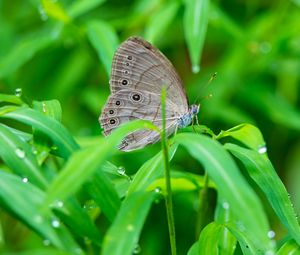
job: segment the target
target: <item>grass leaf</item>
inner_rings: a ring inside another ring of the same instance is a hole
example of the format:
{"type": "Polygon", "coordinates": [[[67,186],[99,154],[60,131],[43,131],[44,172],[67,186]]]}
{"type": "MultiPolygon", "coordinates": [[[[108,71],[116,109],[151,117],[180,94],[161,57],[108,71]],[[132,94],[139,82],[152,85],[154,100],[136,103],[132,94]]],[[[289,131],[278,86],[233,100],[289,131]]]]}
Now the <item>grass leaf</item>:
{"type": "Polygon", "coordinates": [[[200,68],[200,60],[204,43],[208,23],[209,13],[209,4],[210,0],[185,0],[184,24],[184,32],[186,43],[187,43],[192,64],[192,69],[195,73],[199,72],[200,68]]]}
{"type": "Polygon", "coordinates": [[[46,217],[36,213],[43,202],[45,195],[42,191],[31,184],[22,182],[21,178],[19,178],[13,175],[0,171],[0,204],[15,214],[27,225],[49,241],[56,247],[74,254],[82,254],[80,247],[76,243],[66,228],[61,224],[58,226],[53,228],[52,223],[56,218],[52,213],[46,217]]]}
{"type": "Polygon", "coordinates": [[[120,144],[125,135],[138,129],[145,128],[149,128],[154,130],[158,129],[148,121],[134,121],[121,126],[117,129],[109,136],[104,138],[98,145],[76,151],[53,182],[50,184],[44,206],[44,208],[58,199],[63,200],[78,190],[95,172],[110,156],[116,153],[118,145],[120,144]]]}
{"type": "Polygon", "coordinates": [[[39,112],[28,108],[21,108],[14,111],[1,116],[3,118],[7,118],[16,120],[31,126],[35,128],[41,132],[49,137],[57,147],[57,153],[63,157],[68,158],[75,150],[79,148],[79,147],[73,138],[66,129],[63,125],[54,119],[46,116],[39,112]]]}
{"type": "Polygon", "coordinates": [[[300,228],[293,208],[287,192],[284,186],[266,155],[261,154],[256,151],[248,149],[243,148],[239,146],[232,144],[226,144],[223,146],[227,149],[244,164],[249,174],[262,190],[267,197],[270,203],[283,224],[287,227],[291,236],[300,244],[300,228]]]}
{"type": "Polygon", "coordinates": [[[105,237],[103,245],[102,255],[131,255],[134,249],[138,244],[138,239],[147,215],[148,214],[153,200],[156,192],[145,192],[139,191],[127,197],[123,202],[120,210],[118,214],[116,219],[108,231],[105,237]]]}
{"type": "Polygon", "coordinates": [[[87,24],[87,35],[91,43],[97,52],[99,58],[102,62],[103,63],[108,76],[110,75],[111,67],[111,65],[114,53],[117,48],[118,44],[118,38],[116,33],[113,28],[109,24],[104,21],[96,20],[98,21],[92,21],[87,24]]]}
{"type": "Polygon", "coordinates": [[[239,172],[234,162],[228,153],[222,147],[219,143],[202,135],[182,133],[177,135],[174,140],[186,148],[191,155],[201,163],[203,164],[209,176],[216,184],[217,190],[231,207],[234,218],[239,225],[237,226],[241,233],[247,228],[247,234],[256,246],[257,250],[266,251],[272,250],[272,243],[267,236],[269,229],[267,220],[261,204],[258,198],[251,188],[239,172]]]}

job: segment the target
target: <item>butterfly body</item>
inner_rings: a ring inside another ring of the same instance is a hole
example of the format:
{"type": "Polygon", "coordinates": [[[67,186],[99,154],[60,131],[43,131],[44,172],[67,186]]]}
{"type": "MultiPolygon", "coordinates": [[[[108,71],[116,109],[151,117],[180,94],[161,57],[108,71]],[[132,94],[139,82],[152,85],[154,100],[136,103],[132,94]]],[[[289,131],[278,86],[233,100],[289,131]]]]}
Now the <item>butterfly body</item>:
{"type": "MultiPolygon", "coordinates": [[[[177,128],[181,128],[190,124],[194,116],[198,113],[199,107],[196,105],[188,106],[188,102],[181,80],[175,70],[170,61],[157,49],[148,42],[139,37],[130,37],[119,47],[114,56],[111,72],[110,85],[111,93],[99,119],[100,124],[104,130],[104,135],[108,135],[117,127],[121,124],[129,121],[139,119],[148,120],[158,127],[162,128],[161,99],[161,94],[162,86],[165,86],[167,91],[166,104],[166,127],[167,135],[174,133],[177,128]]],[[[144,129],[134,132],[125,137],[120,147],[121,150],[127,151],[134,150],[159,141],[160,136],[156,131],[144,129]]]]}
{"type": "Polygon", "coordinates": [[[181,116],[178,120],[178,128],[184,128],[191,124],[194,117],[198,114],[199,110],[199,105],[191,105],[189,108],[189,112],[181,116]]]}

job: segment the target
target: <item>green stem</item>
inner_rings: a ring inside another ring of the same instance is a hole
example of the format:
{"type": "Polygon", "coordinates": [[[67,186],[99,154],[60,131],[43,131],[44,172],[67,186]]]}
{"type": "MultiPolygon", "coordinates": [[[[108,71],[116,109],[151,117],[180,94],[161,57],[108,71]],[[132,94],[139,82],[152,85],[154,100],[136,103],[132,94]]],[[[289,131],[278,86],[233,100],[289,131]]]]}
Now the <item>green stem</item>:
{"type": "Polygon", "coordinates": [[[171,183],[170,167],[169,162],[169,156],[167,143],[166,130],[166,114],[165,110],[166,100],[166,89],[164,86],[162,89],[161,99],[162,103],[162,126],[161,139],[162,149],[164,157],[165,180],[166,190],[165,201],[167,216],[168,226],[170,238],[171,253],[172,255],[176,255],[176,241],[175,228],[173,210],[172,196],[171,183]]]}
{"type": "Polygon", "coordinates": [[[205,170],[204,179],[204,183],[202,188],[199,193],[199,199],[200,203],[198,213],[197,223],[196,232],[196,240],[198,240],[201,230],[204,228],[205,224],[206,214],[208,207],[208,186],[209,178],[207,173],[205,170]]]}

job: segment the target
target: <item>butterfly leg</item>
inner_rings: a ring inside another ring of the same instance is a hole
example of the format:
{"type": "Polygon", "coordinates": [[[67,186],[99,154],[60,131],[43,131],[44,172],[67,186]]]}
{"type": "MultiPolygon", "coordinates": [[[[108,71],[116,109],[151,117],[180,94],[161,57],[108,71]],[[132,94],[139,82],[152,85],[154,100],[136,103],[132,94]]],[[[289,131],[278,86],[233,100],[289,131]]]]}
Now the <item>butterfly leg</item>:
{"type": "Polygon", "coordinates": [[[197,133],[198,133],[195,128],[194,124],[196,124],[196,126],[199,126],[198,117],[196,114],[195,116],[192,120],[192,127],[194,132],[197,133]]]}

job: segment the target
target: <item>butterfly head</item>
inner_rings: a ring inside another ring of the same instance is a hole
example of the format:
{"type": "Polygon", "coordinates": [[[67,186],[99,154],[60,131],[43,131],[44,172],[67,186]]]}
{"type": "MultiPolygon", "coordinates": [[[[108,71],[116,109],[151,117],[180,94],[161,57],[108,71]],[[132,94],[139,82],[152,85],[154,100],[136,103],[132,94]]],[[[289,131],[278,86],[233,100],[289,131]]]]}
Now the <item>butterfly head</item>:
{"type": "Polygon", "coordinates": [[[194,104],[189,107],[189,112],[191,115],[191,117],[193,117],[198,114],[200,108],[200,104],[198,105],[194,104]]]}

